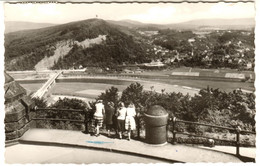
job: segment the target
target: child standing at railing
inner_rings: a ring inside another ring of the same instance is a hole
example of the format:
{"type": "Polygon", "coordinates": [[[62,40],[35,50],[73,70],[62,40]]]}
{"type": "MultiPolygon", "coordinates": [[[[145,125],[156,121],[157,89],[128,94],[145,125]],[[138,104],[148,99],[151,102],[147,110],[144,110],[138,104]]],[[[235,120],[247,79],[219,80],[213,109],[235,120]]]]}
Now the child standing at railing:
{"type": "Polygon", "coordinates": [[[119,102],[119,107],[117,111],[117,126],[119,134],[119,139],[122,139],[122,134],[124,130],[125,121],[126,113],[126,109],[123,102],[121,102],[120,104],[119,102]]]}
{"type": "Polygon", "coordinates": [[[96,104],[95,103],[96,110],[94,114],[95,124],[95,128],[96,134],[94,135],[98,136],[100,135],[99,132],[99,128],[102,127],[103,121],[103,116],[105,112],[105,110],[104,106],[102,102],[102,100],[98,100],[96,104]]]}
{"type": "Polygon", "coordinates": [[[110,132],[113,127],[113,116],[115,112],[114,104],[113,102],[109,102],[108,101],[107,106],[105,110],[105,120],[106,128],[108,132],[108,137],[110,137],[110,132]]]}
{"type": "Polygon", "coordinates": [[[136,130],[136,123],[134,118],[136,115],[135,107],[133,103],[131,102],[128,106],[126,110],[126,114],[125,127],[128,132],[128,138],[129,142],[131,138],[131,131],[136,130]]]}

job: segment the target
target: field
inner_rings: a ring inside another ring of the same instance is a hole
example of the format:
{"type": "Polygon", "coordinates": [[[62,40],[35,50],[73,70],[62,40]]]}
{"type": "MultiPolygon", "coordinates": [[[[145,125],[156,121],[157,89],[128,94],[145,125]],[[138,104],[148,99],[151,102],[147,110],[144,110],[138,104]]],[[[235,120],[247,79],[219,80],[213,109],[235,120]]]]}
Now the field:
{"type": "Polygon", "coordinates": [[[29,94],[32,93],[36,92],[44,83],[28,83],[30,84],[24,83],[20,83],[21,86],[25,88],[28,92],[29,94]]]}
{"type": "Polygon", "coordinates": [[[176,79],[170,79],[166,80],[160,80],[160,82],[164,82],[164,83],[180,85],[185,86],[192,87],[200,89],[205,88],[208,86],[211,88],[218,88],[223,91],[230,92],[234,90],[239,88],[253,92],[255,89],[254,85],[253,83],[245,82],[239,82],[221,81],[214,81],[206,80],[208,81],[202,80],[194,80],[184,79],[180,80],[176,79]]]}
{"type": "Polygon", "coordinates": [[[27,72],[21,73],[23,72],[12,73],[8,73],[15,79],[26,79],[28,80],[33,79],[31,80],[36,79],[48,79],[48,78],[50,75],[50,73],[37,73],[33,71],[31,72],[29,72],[25,73],[27,72]]]}
{"type": "Polygon", "coordinates": [[[254,72],[252,71],[239,71],[235,69],[227,69],[229,68],[221,69],[203,69],[199,68],[183,67],[178,67],[180,68],[170,69],[160,70],[148,71],[144,71],[144,74],[148,74],[152,75],[156,74],[156,75],[160,74],[158,75],[168,75],[172,73],[173,72],[200,72],[207,73],[209,75],[214,75],[214,73],[235,73],[250,74],[254,74],[254,72]]]}
{"type": "MultiPolygon", "coordinates": [[[[95,98],[107,89],[108,89],[112,86],[113,86],[119,89],[119,92],[121,92],[129,85],[136,81],[127,81],[117,80],[117,84],[113,84],[113,82],[109,82],[108,80],[102,80],[107,82],[106,83],[102,83],[98,82],[94,83],[80,82],[64,82],[56,83],[55,87],[51,89],[53,94],[58,94],[75,95],[82,96],[90,98],[95,98]]],[[[148,91],[153,90],[160,93],[162,89],[165,89],[165,92],[180,92],[185,94],[190,93],[188,94],[193,95],[199,91],[191,89],[186,89],[181,87],[167,84],[151,82],[143,81],[137,81],[139,82],[144,86],[144,90],[148,91]]]]}
{"type": "Polygon", "coordinates": [[[168,78],[162,79],[157,80],[158,82],[182,86],[186,86],[200,89],[205,88],[208,86],[211,88],[218,88],[221,90],[228,92],[232,91],[236,89],[240,88],[244,90],[251,91],[251,92],[255,91],[254,83],[252,82],[248,82],[225,80],[216,80],[213,78],[209,78],[212,77],[218,77],[223,76],[223,78],[226,73],[233,73],[244,74],[247,76],[251,75],[254,79],[255,75],[253,71],[239,71],[232,69],[204,69],[196,68],[182,67],[180,68],[172,69],[168,70],[154,71],[145,71],[141,74],[144,75],[148,75],[153,76],[155,80],[157,75],[171,75],[171,73],[176,72],[198,72],[205,78],[196,77],[190,78],[192,77],[177,77],[173,76],[168,78]]]}
{"type": "MultiPolygon", "coordinates": [[[[203,80],[188,78],[184,78],[180,79],[169,77],[162,77],[158,78],[157,75],[166,75],[172,71],[170,71],[152,71],[143,73],[142,75],[147,75],[148,72],[150,76],[143,78],[122,78],[110,77],[106,78],[105,74],[102,78],[94,77],[90,78],[80,78],[59,79],[56,84],[52,89],[52,94],[60,94],[73,96],[77,96],[91,98],[95,98],[107,89],[113,86],[119,89],[119,92],[121,92],[129,85],[134,82],[138,82],[142,84],[145,90],[149,91],[152,90],[161,93],[163,88],[167,92],[173,92],[186,94],[188,93],[192,96],[198,93],[199,89],[205,88],[208,86],[211,88],[218,88],[222,91],[230,92],[236,89],[240,88],[244,90],[253,92],[255,90],[254,83],[249,82],[229,81],[203,80]]],[[[20,83],[30,93],[37,91],[43,84],[43,82],[41,83],[30,81],[30,83],[20,83]]],[[[20,76],[16,74],[16,78],[27,77],[23,74],[20,76]]],[[[181,70],[184,71],[184,69],[181,70]]]]}
{"type": "MultiPolygon", "coordinates": [[[[187,94],[193,96],[198,93],[199,89],[201,89],[209,87],[214,89],[218,88],[222,91],[231,92],[236,89],[240,88],[248,92],[255,92],[254,82],[248,82],[224,80],[216,80],[206,79],[195,77],[170,76],[172,72],[199,72],[206,76],[210,77],[216,75],[225,75],[225,73],[242,73],[248,75],[254,75],[253,71],[244,71],[240,72],[236,70],[232,69],[201,69],[197,68],[181,67],[181,68],[162,70],[146,70],[141,73],[137,74],[113,74],[112,78],[105,74],[89,76],[83,71],[66,71],[69,75],[63,75],[58,79],[56,84],[51,90],[50,94],[60,96],[76,96],[90,99],[94,99],[103,92],[113,86],[119,89],[119,94],[129,85],[134,82],[139,82],[144,86],[144,90],[149,91],[153,90],[159,93],[161,93],[163,89],[166,92],[173,92],[187,94]]],[[[39,89],[44,83],[44,80],[38,80],[40,79],[47,78],[53,73],[52,71],[40,73],[36,73],[32,71],[33,72],[22,72],[10,73],[15,79],[26,80],[20,83],[28,92],[28,94],[33,93],[39,89]]]]}

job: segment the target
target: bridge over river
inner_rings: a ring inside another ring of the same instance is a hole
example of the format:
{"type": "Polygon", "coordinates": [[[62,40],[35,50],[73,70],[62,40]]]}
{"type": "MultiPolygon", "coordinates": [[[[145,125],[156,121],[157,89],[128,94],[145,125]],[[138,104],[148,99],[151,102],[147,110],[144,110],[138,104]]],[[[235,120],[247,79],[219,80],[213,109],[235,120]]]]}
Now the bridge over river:
{"type": "Polygon", "coordinates": [[[32,96],[34,98],[38,98],[36,97],[41,98],[42,98],[54,84],[55,84],[56,80],[62,72],[63,71],[60,71],[56,73],[47,80],[42,87],[35,92],[32,96]]]}
{"type": "MultiPolygon", "coordinates": [[[[151,145],[134,139],[130,141],[117,139],[113,138],[109,138],[103,135],[96,137],[89,134],[85,134],[80,131],[59,130],[51,129],[31,129],[25,133],[19,141],[19,145],[7,147],[5,155],[7,164],[8,163],[63,163],[67,161],[67,163],[90,163],[91,161],[97,163],[127,163],[131,162],[138,163],[157,163],[164,162],[168,163],[183,162],[190,162],[194,163],[201,162],[213,162],[211,163],[221,162],[225,163],[229,162],[238,163],[243,162],[241,159],[235,156],[235,146],[231,151],[227,151],[218,147],[211,149],[207,149],[199,146],[183,145],[173,145],[169,143],[163,146],[151,145]],[[83,158],[82,154],[89,153],[97,154],[103,153],[104,155],[91,157],[87,155],[83,158]],[[117,155],[123,155],[127,158],[133,157],[134,161],[122,158],[118,161],[117,155]],[[27,152],[31,152],[34,148],[33,155],[37,158],[26,157],[27,152]],[[23,153],[19,153],[19,147],[22,147],[23,153]],[[58,151],[59,155],[53,153],[54,151],[58,151]],[[42,149],[45,154],[40,152],[39,149],[42,149]],[[74,148],[74,154],[71,148],[74,148]],[[105,160],[109,158],[109,155],[111,160],[105,160]],[[65,149],[63,148],[69,148],[71,149],[65,149]],[[76,153],[80,151],[80,154],[76,153]],[[53,154],[53,156],[48,155],[53,154]]],[[[241,148],[241,155],[247,155],[247,157],[254,157],[255,148],[241,148]]]]}

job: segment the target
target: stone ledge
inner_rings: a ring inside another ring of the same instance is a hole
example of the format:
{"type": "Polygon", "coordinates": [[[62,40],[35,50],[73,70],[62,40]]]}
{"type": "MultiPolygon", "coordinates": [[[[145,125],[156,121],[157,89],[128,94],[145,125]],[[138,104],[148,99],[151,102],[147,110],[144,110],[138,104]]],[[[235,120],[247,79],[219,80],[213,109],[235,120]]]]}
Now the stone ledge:
{"type": "Polygon", "coordinates": [[[24,133],[29,130],[30,126],[30,123],[26,123],[28,124],[25,124],[22,128],[15,131],[5,133],[6,139],[6,141],[8,141],[16,139],[21,137],[21,135],[22,137],[24,133]]]}
{"type": "Polygon", "coordinates": [[[19,120],[20,121],[15,122],[5,123],[5,132],[9,132],[18,130],[22,128],[22,127],[26,125],[27,122],[28,124],[28,121],[25,116],[24,117],[19,120]]]}
{"type": "Polygon", "coordinates": [[[5,123],[12,122],[16,122],[18,121],[26,115],[25,108],[19,111],[13,112],[14,111],[8,112],[6,112],[5,117],[5,121],[4,119],[5,123]]]}

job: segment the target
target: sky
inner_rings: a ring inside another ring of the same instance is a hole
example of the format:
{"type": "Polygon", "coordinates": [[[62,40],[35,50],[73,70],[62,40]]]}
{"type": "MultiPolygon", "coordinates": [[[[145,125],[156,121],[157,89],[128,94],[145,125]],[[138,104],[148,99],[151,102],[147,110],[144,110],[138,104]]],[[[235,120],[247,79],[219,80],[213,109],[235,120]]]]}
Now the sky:
{"type": "Polygon", "coordinates": [[[94,4],[58,4],[54,3],[46,4],[4,4],[4,13],[5,21],[22,21],[46,23],[54,23],[58,24],[98,17],[98,18],[108,20],[123,20],[128,19],[138,21],[145,23],[151,23],[164,24],[184,22],[196,19],[226,18],[253,18],[255,15],[255,8],[254,3],[189,3],[171,4],[167,3],[149,4],[101,4],[98,3],[94,4]]]}

